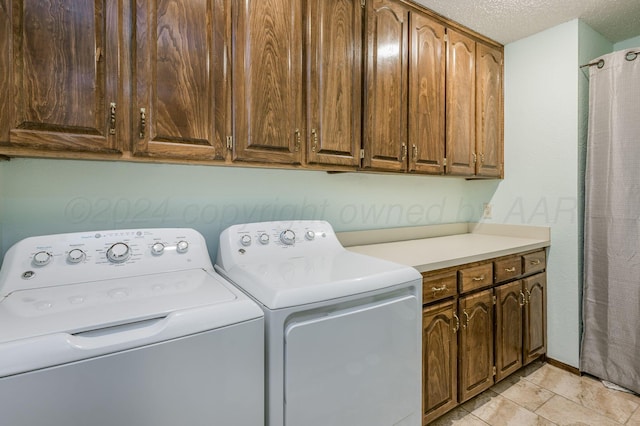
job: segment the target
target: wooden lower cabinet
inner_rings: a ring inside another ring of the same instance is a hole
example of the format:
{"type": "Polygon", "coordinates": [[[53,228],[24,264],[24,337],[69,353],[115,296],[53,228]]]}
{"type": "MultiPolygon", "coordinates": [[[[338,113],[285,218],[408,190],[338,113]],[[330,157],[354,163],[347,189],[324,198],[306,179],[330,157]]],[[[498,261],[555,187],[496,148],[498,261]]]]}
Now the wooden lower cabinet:
{"type": "Polygon", "coordinates": [[[493,290],[490,289],[459,298],[459,307],[461,326],[459,341],[459,362],[460,366],[459,379],[459,401],[463,402],[489,388],[493,383],[494,352],[493,347],[493,290]]]}
{"type": "Polygon", "coordinates": [[[422,396],[423,400],[423,423],[428,423],[451,409],[457,405],[457,334],[460,324],[457,314],[455,299],[425,308],[423,312],[423,330],[422,334],[423,358],[422,396]]]}
{"type": "Polygon", "coordinates": [[[439,270],[423,273],[423,374],[422,378],[423,424],[427,424],[462,403],[472,398],[529,363],[543,356],[546,351],[546,256],[545,250],[537,250],[439,270]]]}

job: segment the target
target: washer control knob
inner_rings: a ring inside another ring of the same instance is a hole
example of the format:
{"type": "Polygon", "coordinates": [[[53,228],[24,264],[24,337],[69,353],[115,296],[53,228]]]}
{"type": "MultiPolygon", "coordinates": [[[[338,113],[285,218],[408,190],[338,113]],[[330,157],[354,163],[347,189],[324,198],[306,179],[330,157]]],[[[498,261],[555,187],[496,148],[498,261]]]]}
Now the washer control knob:
{"type": "Polygon", "coordinates": [[[77,264],[82,262],[86,257],[86,255],[84,251],[80,249],[74,249],[70,251],[69,252],[67,256],[67,261],[72,264],[77,264]]]}
{"type": "Polygon", "coordinates": [[[307,230],[305,234],[305,238],[310,241],[314,240],[315,236],[315,232],[310,230],[307,230]]]}
{"type": "Polygon", "coordinates": [[[241,245],[247,247],[251,245],[252,239],[250,235],[244,234],[240,239],[240,241],[241,245]]]}
{"type": "Polygon", "coordinates": [[[151,246],[151,253],[156,256],[163,254],[165,247],[163,243],[157,242],[151,246]]]}
{"type": "Polygon", "coordinates": [[[282,232],[281,231],[280,238],[281,242],[286,245],[293,245],[295,242],[295,235],[294,231],[288,229],[282,232]]]}
{"type": "Polygon", "coordinates": [[[44,266],[50,263],[52,256],[53,255],[48,252],[44,251],[38,251],[33,257],[33,264],[37,266],[44,266]]]}
{"type": "Polygon", "coordinates": [[[269,235],[265,233],[262,233],[259,237],[259,242],[263,245],[265,245],[269,243],[269,235]]]}
{"type": "Polygon", "coordinates": [[[107,251],[107,258],[110,262],[115,263],[122,263],[129,259],[131,254],[130,247],[124,243],[120,242],[112,245],[107,251]]]}
{"type": "Polygon", "coordinates": [[[187,252],[189,248],[189,244],[187,241],[183,240],[182,240],[178,242],[176,246],[176,251],[179,253],[185,253],[187,252]]]}

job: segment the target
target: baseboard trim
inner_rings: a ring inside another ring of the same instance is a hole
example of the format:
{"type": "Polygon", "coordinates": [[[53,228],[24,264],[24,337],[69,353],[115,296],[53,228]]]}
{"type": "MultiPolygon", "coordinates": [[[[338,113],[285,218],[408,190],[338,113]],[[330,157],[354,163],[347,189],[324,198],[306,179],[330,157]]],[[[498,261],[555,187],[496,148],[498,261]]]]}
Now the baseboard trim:
{"type": "Polygon", "coordinates": [[[551,365],[579,376],[582,375],[579,369],[570,365],[561,362],[550,358],[546,357],[546,362],[551,365]]]}

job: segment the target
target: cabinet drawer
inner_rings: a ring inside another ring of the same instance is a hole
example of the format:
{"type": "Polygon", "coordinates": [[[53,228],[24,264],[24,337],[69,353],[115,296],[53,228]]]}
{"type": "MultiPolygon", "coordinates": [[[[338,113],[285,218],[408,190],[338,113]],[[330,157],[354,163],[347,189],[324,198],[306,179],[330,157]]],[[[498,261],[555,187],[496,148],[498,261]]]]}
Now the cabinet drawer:
{"type": "Polygon", "coordinates": [[[504,259],[498,260],[494,262],[495,282],[498,283],[502,282],[507,281],[518,276],[522,274],[522,264],[520,256],[514,256],[504,259]]]}
{"type": "Polygon", "coordinates": [[[528,274],[544,270],[546,267],[546,262],[545,251],[540,251],[532,253],[522,256],[523,262],[523,273],[528,274]]]}
{"type": "Polygon", "coordinates": [[[456,282],[456,271],[449,271],[451,272],[432,274],[427,274],[423,275],[423,305],[433,301],[443,299],[455,295],[457,291],[456,282]]]}
{"type": "Polygon", "coordinates": [[[492,284],[493,282],[493,264],[491,263],[480,265],[459,270],[458,274],[460,289],[460,293],[464,293],[473,290],[482,288],[492,284]]]}

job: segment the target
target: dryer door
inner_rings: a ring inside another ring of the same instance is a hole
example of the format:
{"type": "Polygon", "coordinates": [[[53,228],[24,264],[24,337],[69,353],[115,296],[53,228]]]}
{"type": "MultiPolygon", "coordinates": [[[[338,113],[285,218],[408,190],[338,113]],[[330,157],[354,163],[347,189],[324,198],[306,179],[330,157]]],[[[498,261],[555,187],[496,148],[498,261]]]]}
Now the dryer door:
{"type": "Polygon", "coordinates": [[[420,411],[421,354],[420,335],[420,303],[414,295],[397,297],[365,305],[337,310],[328,310],[289,324],[286,329],[285,348],[285,425],[290,426],[343,426],[365,425],[369,426],[410,425],[419,425],[421,420],[420,411]]]}

